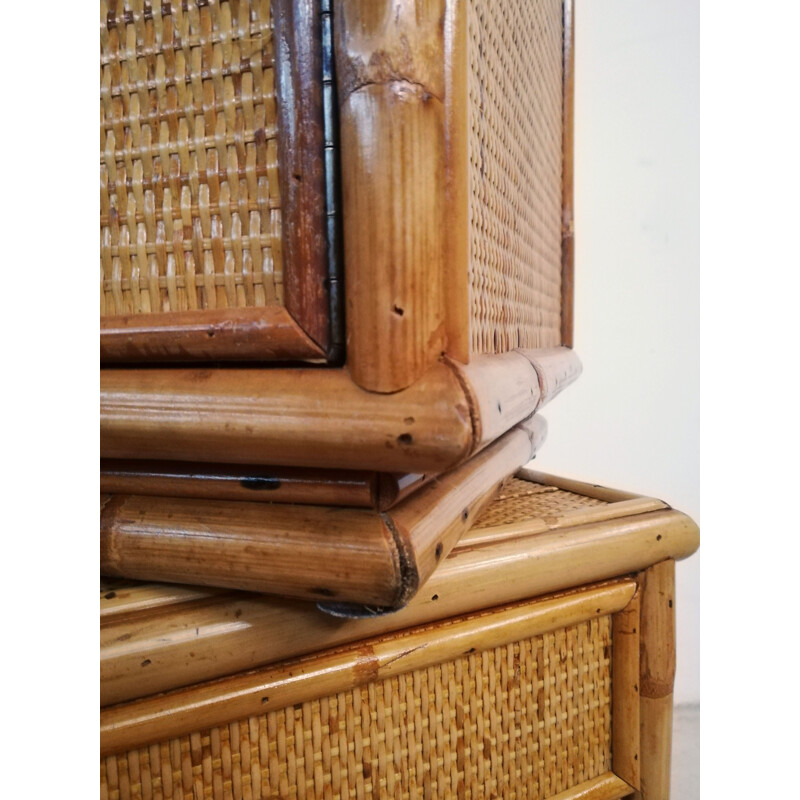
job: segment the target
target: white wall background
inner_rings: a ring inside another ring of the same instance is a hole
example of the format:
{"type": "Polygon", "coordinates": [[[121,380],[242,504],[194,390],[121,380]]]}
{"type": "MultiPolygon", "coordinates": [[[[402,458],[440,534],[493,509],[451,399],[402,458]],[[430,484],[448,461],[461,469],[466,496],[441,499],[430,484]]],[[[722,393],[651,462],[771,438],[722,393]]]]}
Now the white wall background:
{"type": "MultiPolygon", "coordinates": [[[[535,468],[658,497],[699,521],[699,0],[575,0],[576,45],[575,200],[576,254],[575,348],[585,366],[582,377],[543,411],[550,425],[549,437],[535,463],[535,468]]],[[[698,554],[677,564],[677,650],[676,703],[699,703],[699,558],[698,554]]]]}

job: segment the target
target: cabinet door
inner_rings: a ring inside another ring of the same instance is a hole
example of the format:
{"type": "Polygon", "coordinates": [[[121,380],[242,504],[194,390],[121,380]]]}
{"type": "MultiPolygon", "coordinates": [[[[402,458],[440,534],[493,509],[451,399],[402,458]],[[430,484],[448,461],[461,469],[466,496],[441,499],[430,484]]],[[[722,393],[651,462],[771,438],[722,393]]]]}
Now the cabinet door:
{"type": "Polygon", "coordinates": [[[102,0],[101,9],[100,171],[101,175],[101,357],[104,362],[220,360],[332,360],[340,343],[337,276],[330,17],[321,0],[244,0],[238,3],[163,3],[155,8],[142,0],[118,5],[114,0],[102,0]]]}

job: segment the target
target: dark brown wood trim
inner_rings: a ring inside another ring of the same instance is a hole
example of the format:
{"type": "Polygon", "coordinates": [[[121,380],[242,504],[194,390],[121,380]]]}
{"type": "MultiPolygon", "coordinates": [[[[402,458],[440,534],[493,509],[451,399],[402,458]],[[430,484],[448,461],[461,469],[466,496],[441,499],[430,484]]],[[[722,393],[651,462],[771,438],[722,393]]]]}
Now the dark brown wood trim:
{"type": "Polygon", "coordinates": [[[278,153],[280,166],[279,181],[283,219],[282,231],[285,299],[287,310],[308,335],[327,353],[330,340],[329,322],[330,308],[328,273],[328,245],[326,231],[326,194],[324,116],[323,109],[323,66],[321,10],[319,0],[272,0],[275,43],[275,67],[279,130],[278,153]]]}
{"type": "Polygon", "coordinates": [[[148,360],[182,362],[197,360],[323,360],[326,354],[301,328],[285,308],[277,306],[255,308],[212,310],[197,310],[151,314],[118,315],[101,318],[100,350],[102,363],[126,363],[148,360]]]}
{"type": "MultiPolygon", "coordinates": [[[[361,508],[376,508],[378,473],[366,471],[340,470],[320,470],[301,468],[251,465],[234,465],[162,461],[101,459],[100,480],[100,493],[192,498],[210,500],[341,506],[361,508]]],[[[396,488],[406,476],[398,475],[392,482],[396,488]]]]}
{"type": "Polygon", "coordinates": [[[574,158],[574,19],[573,0],[564,0],[564,47],[563,146],[562,195],[562,264],[561,287],[562,297],[561,344],[567,347],[573,347],[574,279],[574,211],[573,198],[574,178],[573,174],[574,158]]]}

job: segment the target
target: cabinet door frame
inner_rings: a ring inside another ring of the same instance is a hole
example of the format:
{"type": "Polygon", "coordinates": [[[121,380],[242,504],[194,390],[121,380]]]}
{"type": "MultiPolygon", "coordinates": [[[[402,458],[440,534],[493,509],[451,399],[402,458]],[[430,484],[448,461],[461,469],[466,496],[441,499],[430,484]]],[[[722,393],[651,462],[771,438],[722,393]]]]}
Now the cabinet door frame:
{"type": "Polygon", "coordinates": [[[284,305],[249,308],[204,309],[148,314],[129,314],[100,317],[101,363],[252,360],[256,361],[289,360],[335,363],[341,360],[343,333],[340,303],[338,201],[331,22],[329,0],[271,0],[274,21],[276,93],[278,98],[278,128],[279,188],[281,197],[284,286],[284,305]]]}

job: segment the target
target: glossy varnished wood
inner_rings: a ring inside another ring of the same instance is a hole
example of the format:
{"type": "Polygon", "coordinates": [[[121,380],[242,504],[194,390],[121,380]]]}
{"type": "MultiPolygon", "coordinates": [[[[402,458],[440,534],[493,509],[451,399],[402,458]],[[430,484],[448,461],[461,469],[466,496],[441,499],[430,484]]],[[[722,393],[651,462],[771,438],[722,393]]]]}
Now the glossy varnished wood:
{"type": "Polygon", "coordinates": [[[200,310],[149,315],[118,315],[101,318],[101,360],[109,362],[149,361],[236,360],[296,360],[323,361],[325,353],[303,330],[285,308],[277,305],[258,308],[200,310]]]}
{"type": "Polygon", "coordinates": [[[408,387],[445,351],[444,270],[444,243],[442,233],[445,224],[444,163],[444,0],[356,0],[352,2],[334,2],[334,18],[341,145],[348,364],[355,383],[372,391],[391,392],[408,387]]]}
{"type": "MultiPolygon", "coordinates": [[[[560,526],[537,520],[527,533],[520,528],[514,534],[501,528],[468,531],[405,608],[388,615],[365,619],[335,619],[305,603],[243,594],[215,595],[162,605],[162,612],[137,619],[132,615],[105,627],[101,633],[101,690],[105,704],[166,690],[391,631],[635,572],[661,559],[686,557],[697,548],[697,527],[686,516],[670,510],[640,513],[624,521],[603,519],[608,507],[598,506],[599,522],[560,526]],[[492,529],[499,534],[493,542],[492,529]]],[[[132,597],[101,601],[123,614],[122,603],[136,603],[137,592],[132,597]]],[[[144,593],[148,607],[154,603],[152,587],[144,593]]],[[[174,587],[164,587],[162,591],[172,599],[174,587]]]]}
{"type": "Polygon", "coordinates": [[[119,495],[106,502],[101,509],[101,572],[106,575],[234,588],[330,602],[397,607],[407,603],[493,496],[498,484],[533,457],[536,426],[529,429],[516,429],[453,472],[438,478],[386,513],[346,508],[119,495]]]}
{"type": "Polygon", "coordinates": [[[324,150],[322,30],[320,0],[271,0],[274,26],[279,133],[278,142],[280,195],[288,213],[283,228],[283,257],[285,268],[286,308],[302,329],[327,353],[330,343],[330,299],[328,277],[328,245],[326,231],[326,184],[324,150]]]}
{"type": "Polygon", "coordinates": [[[124,494],[228,500],[349,506],[375,509],[380,505],[379,483],[384,485],[383,492],[388,499],[399,494],[401,485],[417,486],[423,476],[380,475],[373,472],[302,469],[304,468],[221,465],[202,463],[135,461],[120,461],[111,459],[101,461],[100,482],[101,493],[124,494]]]}
{"type": "Polygon", "coordinates": [[[567,347],[542,350],[520,350],[498,356],[480,355],[464,367],[447,360],[436,363],[408,389],[390,394],[369,392],[356,386],[345,369],[176,369],[104,370],[101,374],[101,457],[279,465],[408,473],[440,473],[454,467],[543,406],[581,373],[580,360],[567,347]]]}

